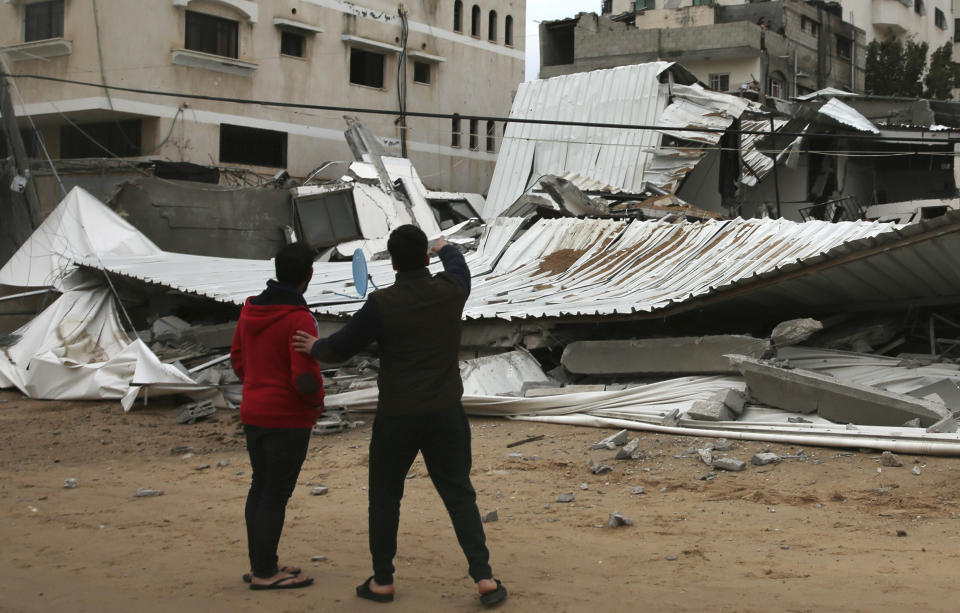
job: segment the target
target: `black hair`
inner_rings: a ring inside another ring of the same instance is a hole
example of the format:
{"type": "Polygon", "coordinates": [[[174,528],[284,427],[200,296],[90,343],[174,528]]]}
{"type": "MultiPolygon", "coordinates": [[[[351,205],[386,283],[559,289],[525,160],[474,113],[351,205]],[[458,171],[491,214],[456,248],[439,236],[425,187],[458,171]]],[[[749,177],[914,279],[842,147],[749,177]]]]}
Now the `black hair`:
{"type": "Polygon", "coordinates": [[[311,246],[303,242],[296,242],[285,246],[278,251],[275,257],[275,268],[277,280],[283,283],[297,285],[308,279],[316,253],[311,246]]]}
{"type": "Polygon", "coordinates": [[[387,243],[387,247],[395,268],[399,271],[413,270],[425,266],[428,242],[425,234],[418,226],[408,224],[398,227],[391,233],[387,243]]]}

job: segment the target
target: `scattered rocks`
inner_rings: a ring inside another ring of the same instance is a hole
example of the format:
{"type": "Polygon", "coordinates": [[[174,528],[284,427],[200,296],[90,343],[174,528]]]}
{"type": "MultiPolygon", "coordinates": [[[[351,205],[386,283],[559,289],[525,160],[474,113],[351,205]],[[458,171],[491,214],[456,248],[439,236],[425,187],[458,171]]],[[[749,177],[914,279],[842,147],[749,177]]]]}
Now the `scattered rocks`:
{"type": "Polygon", "coordinates": [[[154,489],[145,487],[140,487],[142,488],[138,488],[135,494],[136,497],[153,497],[160,496],[164,494],[163,490],[154,489]]]}
{"type": "Polygon", "coordinates": [[[636,486],[631,492],[631,494],[635,495],[644,494],[646,489],[642,486],[636,486]]]}
{"type": "Polygon", "coordinates": [[[66,489],[74,489],[78,487],[78,482],[76,478],[72,478],[65,479],[63,487],[66,489]]]}
{"type": "Polygon", "coordinates": [[[702,462],[707,465],[712,465],[713,461],[713,456],[711,450],[707,448],[702,448],[696,450],[697,455],[702,462]]]}
{"type": "Polygon", "coordinates": [[[311,561],[314,562],[323,562],[327,560],[327,557],[323,555],[315,555],[311,557],[311,561]]]}
{"type": "Polygon", "coordinates": [[[914,465],[911,471],[913,475],[919,476],[921,474],[921,470],[919,465],[914,465]]]}
{"type": "Polygon", "coordinates": [[[735,419],[734,413],[722,402],[715,400],[696,400],[688,411],[687,411],[686,416],[691,419],[707,421],[731,421],[735,419]]]}
{"type": "Polygon", "coordinates": [[[589,489],[589,484],[585,482],[584,482],[579,485],[580,489],[585,491],[589,489]]]}
{"type": "Polygon", "coordinates": [[[229,459],[223,459],[218,462],[217,466],[221,468],[227,467],[230,463],[229,459]]]}
{"type": "Polygon", "coordinates": [[[902,467],[903,463],[902,462],[897,455],[889,451],[884,451],[881,456],[881,465],[887,467],[902,467]]]}
{"type": "Polygon", "coordinates": [[[595,475],[599,475],[614,471],[611,466],[603,464],[598,464],[592,460],[589,463],[589,469],[591,473],[595,475]]]}
{"type": "Polygon", "coordinates": [[[746,467],[746,463],[740,460],[733,458],[726,457],[722,458],[714,459],[713,463],[713,467],[723,470],[734,472],[738,472],[743,471],[746,467]]]}
{"type": "Polygon", "coordinates": [[[498,521],[499,517],[498,516],[498,511],[496,508],[495,510],[489,511],[485,513],[481,516],[481,521],[484,523],[490,523],[498,521]]]}
{"type": "Polygon", "coordinates": [[[782,458],[778,454],[766,452],[755,454],[751,459],[751,464],[758,466],[779,463],[782,458]]]}
{"type": "Polygon", "coordinates": [[[615,457],[618,460],[624,460],[634,458],[634,457],[638,450],[640,441],[639,438],[634,438],[624,445],[617,453],[615,457]]]}
{"type": "Polygon", "coordinates": [[[570,503],[574,501],[575,497],[573,493],[562,493],[557,495],[556,502],[561,503],[570,503]]]}
{"type": "Polygon", "coordinates": [[[613,449],[619,446],[623,446],[627,443],[628,435],[628,431],[624,429],[596,443],[590,447],[590,450],[609,449],[613,449]]]}
{"type": "Polygon", "coordinates": [[[733,442],[725,438],[718,438],[712,442],[712,449],[716,451],[727,451],[732,450],[734,446],[733,442]]]}
{"type": "Polygon", "coordinates": [[[633,520],[626,517],[619,511],[615,511],[609,515],[607,526],[613,528],[633,525],[633,520]]]}
{"type": "Polygon", "coordinates": [[[314,496],[318,496],[328,494],[329,488],[325,486],[317,486],[312,488],[310,494],[314,496]]]}

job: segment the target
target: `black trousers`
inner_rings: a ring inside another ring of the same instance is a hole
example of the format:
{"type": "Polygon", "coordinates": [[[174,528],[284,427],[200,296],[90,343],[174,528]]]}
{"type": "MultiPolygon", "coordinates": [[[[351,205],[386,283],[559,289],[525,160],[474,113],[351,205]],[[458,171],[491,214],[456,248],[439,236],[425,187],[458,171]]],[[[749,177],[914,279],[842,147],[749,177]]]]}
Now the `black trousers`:
{"type": "Polygon", "coordinates": [[[246,502],[245,515],[251,571],[256,577],[268,578],[278,573],[277,549],[284,522],[286,504],[293,491],[308,449],[311,430],[306,428],[280,429],[244,425],[252,472],[252,481],[246,502]]]}
{"type": "Polygon", "coordinates": [[[484,532],[476,502],[476,494],[469,477],[472,462],[470,429],[464,410],[459,404],[450,410],[423,416],[403,417],[377,415],[374,422],[369,457],[369,542],[373,563],[374,577],[377,584],[388,585],[393,583],[393,559],[396,554],[400,504],[407,474],[418,452],[422,454],[431,479],[448,511],[459,543],[468,561],[470,576],[476,581],[492,578],[484,532]]]}

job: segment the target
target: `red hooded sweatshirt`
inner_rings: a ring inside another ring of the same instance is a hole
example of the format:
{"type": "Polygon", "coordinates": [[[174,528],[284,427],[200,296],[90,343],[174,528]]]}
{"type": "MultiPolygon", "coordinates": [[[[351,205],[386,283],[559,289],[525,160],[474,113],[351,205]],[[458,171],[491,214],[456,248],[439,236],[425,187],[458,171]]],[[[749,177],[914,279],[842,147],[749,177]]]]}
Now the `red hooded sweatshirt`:
{"type": "Polygon", "coordinates": [[[317,325],[300,292],[291,286],[271,280],[266,290],[258,296],[249,298],[244,306],[235,332],[231,350],[233,368],[243,385],[243,394],[240,408],[241,421],[245,424],[270,428],[311,428],[323,410],[324,391],[321,371],[318,363],[308,354],[296,352],[292,346],[293,333],[298,329],[317,335],[317,325]]]}

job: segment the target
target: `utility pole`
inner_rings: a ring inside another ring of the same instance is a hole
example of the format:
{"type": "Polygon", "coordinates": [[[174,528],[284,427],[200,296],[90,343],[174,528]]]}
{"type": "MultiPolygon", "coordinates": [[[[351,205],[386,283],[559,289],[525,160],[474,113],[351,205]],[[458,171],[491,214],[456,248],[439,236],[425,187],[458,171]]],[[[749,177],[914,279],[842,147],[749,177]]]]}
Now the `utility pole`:
{"type": "MultiPolygon", "coordinates": [[[[17,123],[9,91],[9,84],[5,76],[0,76],[0,112],[4,130],[13,155],[16,174],[27,179],[22,193],[26,206],[26,211],[32,230],[36,228],[40,219],[39,197],[30,168],[29,162],[17,123]]],[[[8,186],[0,186],[1,190],[8,186]]]]}

